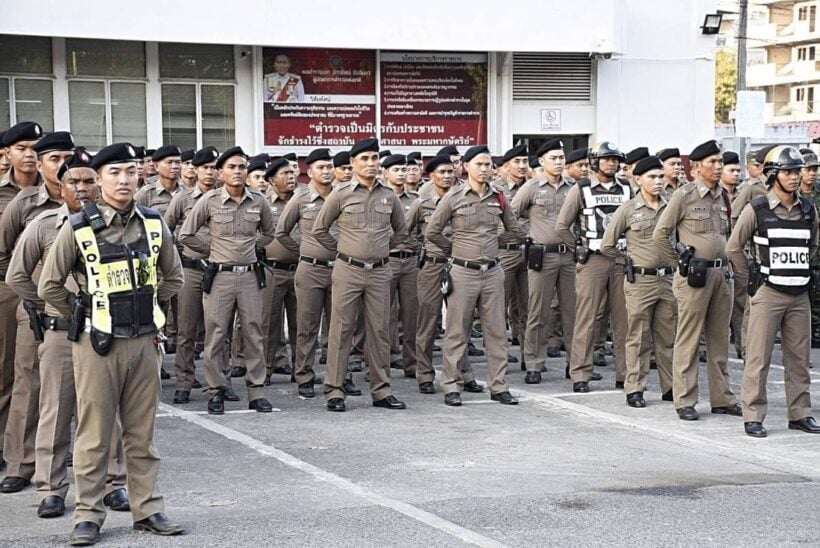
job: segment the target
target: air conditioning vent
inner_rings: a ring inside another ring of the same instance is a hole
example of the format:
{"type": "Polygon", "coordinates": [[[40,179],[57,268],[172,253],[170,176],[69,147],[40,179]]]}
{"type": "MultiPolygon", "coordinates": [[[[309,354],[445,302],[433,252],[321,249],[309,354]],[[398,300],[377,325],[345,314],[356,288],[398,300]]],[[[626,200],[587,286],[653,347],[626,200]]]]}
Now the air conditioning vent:
{"type": "Polygon", "coordinates": [[[580,101],[589,101],[591,97],[592,73],[592,61],[587,53],[513,53],[513,100],[580,101]]]}

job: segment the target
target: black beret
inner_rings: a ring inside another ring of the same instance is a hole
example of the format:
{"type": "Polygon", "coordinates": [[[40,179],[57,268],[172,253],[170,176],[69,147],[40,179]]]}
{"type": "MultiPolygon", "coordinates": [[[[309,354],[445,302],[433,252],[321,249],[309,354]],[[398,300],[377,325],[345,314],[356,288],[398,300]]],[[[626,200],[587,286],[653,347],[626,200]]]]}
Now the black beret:
{"type": "Polygon", "coordinates": [[[505,152],[501,159],[501,165],[517,157],[528,157],[527,145],[522,144],[512,148],[505,152]]]}
{"type": "Polygon", "coordinates": [[[431,173],[438,167],[442,165],[452,165],[449,153],[444,155],[438,155],[431,159],[427,164],[425,170],[427,173],[431,173]]]}
{"type": "Polygon", "coordinates": [[[288,153],[284,155],[281,157],[291,162],[293,162],[297,161],[297,157],[296,153],[288,153]]]}
{"type": "Polygon", "coordinates": [[[638,147],[626,153],[625,160],[625,164],[633,164],[644,158],[649,157],[649,151],[647,147],[638,147]]]}
{"type": "Polygon", "coordinates": [[[637,176],[641,175],[651,170],[656,169],[663,169],[663,164],[661,160],[656,156],[648,156],[639,160],[633,168],[632,173],[637,176]]]}
{"type": "Polygon", "coordinates": [[[530,168],[535,169],[539,167],[540,167],[540,160],[539,156],[535,155],[531,155],[533,156],[530,156],[528,161],[529,165],[530,168]]]}
{"type": "Polygon", "coordinates": [[[193,157],[195,153],[194,149],[188,149],[183,151],[182,150],[180,157],[182,162],[185,162],[192,161],[193,157]]]}
{"type": "Polygon", "coordinates": [[[154,153],[157,150],[155,149],[151,149],[148,148],[144,149],[145,156],[151,158],[154,153]]]}
{"type": "Polygon", "coordinates": [[[241,147],[236,146],[230,148],[221,154],[216,161],[216,168],[221,169],[223,164],[230,158],[236,156],[241,156],[247,160],[247,154],[243,151],[241,147]]]}
{"type": "Polygon", "coordinates": [[[4,146],[8,147],[20,141],[38,141],[43,135],[43,131],[41,126],[35,122],[21,122],[8,129],[5,133],[3,143],[4,146]]]}
{"type": "Polygon", "coordinates": [[[7,132],[7,129],[6,131],[0,132],[0,147],[6,146],[4,144],[4,139],[7,132]]]}
{"type": "Polygon", "coordinates": [[[670,158],[681,157],[680,152],[678,148],[667,148],[657,151],[656,155],[661,161],[665,161],[670,158]]]}
{"type": "Polygon", "coordinates": [[[146,154],[146,152],[145,147],[139,146],[134,146],[134,147],[136,154],[137,159],[141,159],[145,158],[146,154]]]}
{"type": "Polygon", "coordinates": [[[563,144],[562,140],[558,139],[551,139],[542,144],[537,150],[535,154],[539,157],[553,150],[563,150],[563,144]]]}
{"type": "Polygon", "coordinates": [[[44,135],[33,147],[34,151],[39,155],[40,155],[53,151],[73,151],[75,147],[75,144],[71,134],[66,131],[58,131],[44,135]]]}
{"type": "Polygon", "coordinates": [[[195,153],[192,162],[193,165],[198,167],[216,161],[219,156],[219,154],[216,148],[212,146],[208,146],[201,149],[195,153]]]}
{"type": "Polygon", "coordinates": [[[333,163],[334,169],[341,166],[350,165],[350,153],[347,151],[343,151],[336,154],[333,158],[333,163]]]}
{"type": "Polygon", "coordinates": [[[133,146],[129,143],[124,142],[122,143],[115,143],[107,146],[100,150],[93,158],[90,163],[91,168],[97,170],[105,165],[132,162],[136,162],[136,152],[133,146]]]}
{"type": "Polygon", "coordinates": [[[391,154],[383,159],[381,164],[383,168],[387,169],[393,166],[403,166],[407,164],[406,156],[401,154],[391,154]]]}
{"type": "Polygon", "coordinates": [[[456,147],[452,145],[448,145],[443,147],[437,152],[437,156],[443,155],[456,156],[460,155],[460,153],[456,147]]]}
{"type": "Polygon", "coordinates": [[[310,165],[317,161],[332,161],[332,157],[328,148],[318,148],[311,151],[308,155],[305,160],[306,165],[310,165]]]}
{"type": "Polygon", "coordinates": [[[411,152],[406,156],[408,164],[412,162],[415,163],[420,163],[422,159],[422,153],[417,151],[413,151],[415,152],[411,152]]]}
{"type": "Polygon", "coordinates": [[[715,140],[709,140],[695,147],[689,155],[689,159],[693,161],[700,161],[710,156],[719,155],[721,154],[721,149],[715,140]]]}
{"type": "Polygon", "coordinates": [[[739,155],[735,152],[731,151],[727,151],[723,153],[723,159],[724,165],[731,165],[740,164],[740,159],[739,155]]]}
{"type": "Polygon", "coordinates": [[[772,144],[763,147],[754,153],[754,159],[757,163],[762,164],[765,162],[765,158],[770,151],[778,145],[772,144]]]}
{"type": "Polygon", "coordinates": [[[589,149],[587,148],[579,148],[573,150],[566,154],[566,164],[570,164],[582,160],[588,159],[589,149]]]}
{"type": "Polygon", "coordinates": [[[257,156],[249,160],[248,165],[248,173],[256,171],[265,171],[268,164],[266,160],[262,159],[257,156]]]}
{"type": "Polygon", "coordinates": [[[181,158],[182,151],[175,145],[164,145],[155,150],[151,156],[153,162],[158,162],[167,157],[180,156],[181,158]]]}
{"type": "Polygon", "coordinates": [[[359,154],[365,152],[379,152],[379,143],[378,139],[373,138],[357,141],[351,148],[350,153],[350,157],[353,158],[359,154]]]}
{"type": "Polygon", "coordinates": [[[85,167],[90,168],[91,166],[92,157],[84,147],[77,147],[74,151],[72,155],[68,156],[58,170],[56,179],[61,180],[66,172],[71,169],[85,167]]]}
{"type": "Polygon", "coordinates": [[[388,149],[384,149],[386,150],[380,150],[379,152],[379,156],[380,160],[385,157],[390,155],[393,153],[388,149]]]}
{"type": "Polygon", "coordinates": [[[478,145],[469,148],[463,155],[462,159],[465,163],[471,161],[475,157],[480,154],[490,154],[489,148],[485,145],[478,145]]]}
{"type": "Polygon", "coordinates": [[[265,172],[265,178],[268,179],[276,175],[279,170],[285,167],[290,167],[290,161],[284,157],[281,157],[276,160],[270,164],[265,172]]]}

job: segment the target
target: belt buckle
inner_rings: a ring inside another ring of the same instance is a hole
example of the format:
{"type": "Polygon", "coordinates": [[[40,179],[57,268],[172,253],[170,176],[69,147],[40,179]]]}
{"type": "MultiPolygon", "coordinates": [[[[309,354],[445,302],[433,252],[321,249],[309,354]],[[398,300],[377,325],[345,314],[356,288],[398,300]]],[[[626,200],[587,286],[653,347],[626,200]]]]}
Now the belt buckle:
{"type": "Polygon", "coordinates": [[[373,269],[374,265],[374,263],[370,262],[364,262],[363,265],[364,270],[366,270],[368,271],[373,269]]]}
{"type": "Polygon", "coordinates": [[[722,268],[723,266],[723,260],[722,258],[720,259],[715,259],[714,264],[715,262],[715,268],[722,268]]]}
{"type": "Polygon", "coordinates": [[[489,264],[487,263],[482,263],[480,266],[480,270],[481,272],[485,272],[488,270],[489,266],[489,264]]]}
{"type": "Polygon", "coordinates": [[[327,261],[327,265],[328,267],[332,267],[335,263],[335,261],[334,261],[330,260],[332,261],[327,261]]]}
{"type": "Polygon", "coordinates": [[[562,254],[565,253],[566,253],[567,249],[566,244],[562,243],[560,244],[558,244],[558,252],[562,254]]]}

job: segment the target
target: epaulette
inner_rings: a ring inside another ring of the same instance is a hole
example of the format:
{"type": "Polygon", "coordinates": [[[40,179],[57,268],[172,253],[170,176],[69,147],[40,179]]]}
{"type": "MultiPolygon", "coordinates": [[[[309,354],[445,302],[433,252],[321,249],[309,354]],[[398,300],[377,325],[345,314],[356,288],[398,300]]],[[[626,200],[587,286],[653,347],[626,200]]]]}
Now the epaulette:
{"type": "Polygon", "coordinates": [[[684,195],[686,195],[690,193],[694,190],[695,190],[697,185],[693,182],[687,182],[682,186],[677,189],[676,192],[680,192],[684,195]]]}
{"type": "Polygon", "coordinates": [[[38,221],[49,217],[56,216],[59,208],[55,208],[53,209],[49,209],[41,212],[34,217],[31,221],[38,221]]]}

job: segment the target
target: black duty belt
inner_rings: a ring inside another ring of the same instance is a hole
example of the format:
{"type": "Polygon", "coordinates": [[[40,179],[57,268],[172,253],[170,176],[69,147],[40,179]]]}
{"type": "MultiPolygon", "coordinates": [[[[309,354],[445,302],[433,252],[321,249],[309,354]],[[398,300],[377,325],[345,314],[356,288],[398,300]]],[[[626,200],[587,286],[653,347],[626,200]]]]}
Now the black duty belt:
{"type": "Polygon", "coordinates": [[[272,260],[268,259],[265,264],[274,269],[279,270],[290,272],[295,271],[297,267],[297,263],[289,263],[279,262],[272,260]]]}
{"type": "Polygon", "coordinates": [[[221,264],[215,263],[218,272],[223,272],[244,273],[253,271],[255,264],[237,265],[233,265],[221,264]]]}
{"type": "Polygon", "coordinates": [[[728,260],[720,258],[712,260],[708,260],[695,257],[690,260],[690,266],[696,264],[708,268],[721,268],[728,265],[728,260]]]}
{"type": "Polygon", "coordinates": [[[368,262],[358,260],[341,253],[337,253],[337,259],[342,261],[350,265],[355,266],[361,268],[365,270],[370,270],[381,267],[387,264],[389,260],[389,256],[384,258],[376,261],[368,262]]]}
{"type": "Polygon", "coordinates": [[[501,250],[512,251],[523,251],[525,247],[523,244],[504,244],[499,246],[501,250]]]}
{"type": "Polygon", "coordinates": [[[317,266],[320,266],[328,268],[333,267],[335,261],[331,261],[323,260],[307,256],[301,255],[299,258],[300,261],[317,266]]]}
{"type": "Polygon", "coordinates": [[[181,256],[181,263],[184,268],[189,268],[204,271],[207,265],[203,260],[198,259],[194,259],[183,256],[181,256]]]}
{"type": "Polygon", "coordinates": [[[570,250],[565,244],[562,243],[558,244],[543,244],[544,253],[557,253],[562,254],[566,253],[570,250]]]}
{"type": "Polygon", "coordinates": [[[64,318],[47,316],[43,316],[42,319],[43,327],[46,329],[56,331],[67,331],[69,328],[69,320],[64,318]]]}
{"type": "Polygon", "coordinates": [[[389,257],[404,259],[410,258],[418,255],[418,252],[408,251],[392,251],[389,253],[389,257]]]}
{"type": "Polygon", "coordinates": [[[650,268],[638,267],[634,267],[635,273],[639,275],[654,276],[659,276],[659,277],[671,275],[676,271],[676,267],[650,268]]]}
{"type": "Polygon", "coordinates": [[[456,265],[475,270],[486,271],[493,268],[499,264],[498,258],[493,260],[484,262],[480,261],[471,261],[462,259],[452,258],[452,263],[456,265]]]}
{"type": "Polygon", "coordinates": [[[429,256],[429,255],[424,257],[424,261],[429,263],[436,264],[444,264],[450,261],[447,257],[437,257],[429,256]]]}

